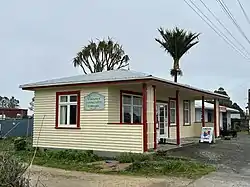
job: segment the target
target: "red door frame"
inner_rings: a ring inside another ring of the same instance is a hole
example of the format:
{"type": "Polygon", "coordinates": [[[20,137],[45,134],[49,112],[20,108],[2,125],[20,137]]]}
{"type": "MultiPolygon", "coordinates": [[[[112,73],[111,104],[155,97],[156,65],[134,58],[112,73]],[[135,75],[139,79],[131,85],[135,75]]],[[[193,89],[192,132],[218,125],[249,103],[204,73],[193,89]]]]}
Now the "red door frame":
{"type": "Polygon", "coordinates": [[[202,121],[202,127],[205,127],[205,105],[204,96],[202,96],[202,115],[201,113],[202,121]]]}
{"type": "Polygon", "coordinates": [[[157,121],[156,114],[156,86],[153,85],[153,92],[154,104],[153,102],[154,108],[153,106],[154,114],[154,148],[156,151],[157,147],[157,140],[156,125],[157,121]]]}
{"type": "Polygon", "coordinates": [[[180,115],[179,111],[180,113],[179,106],[179,90],[176,90],[176,137],[177,145],[180,145],[180,121],[179,117],[180,119],[180,115]]]}
{"type": "Polygon", "coordinates": [[[214,99],[214,129],[215,139],[217,136],[217,108],[218,110],[217,105],[217,101],[218,100],[214,99]]]}
{"type": "Polygon", "coordinates": [[[145,83],[143,83],[142,94],[143,106],[142,104],[143,115],[142,113],[143,117],[143,152],[147,152],[148,148],[148,140],[146,139],[148,139],[147,135],[148,137],[147,132],[148,134],[147,130],[148,132],[147,128],[148,130],[147,125],[147,84],[145,83]]]}

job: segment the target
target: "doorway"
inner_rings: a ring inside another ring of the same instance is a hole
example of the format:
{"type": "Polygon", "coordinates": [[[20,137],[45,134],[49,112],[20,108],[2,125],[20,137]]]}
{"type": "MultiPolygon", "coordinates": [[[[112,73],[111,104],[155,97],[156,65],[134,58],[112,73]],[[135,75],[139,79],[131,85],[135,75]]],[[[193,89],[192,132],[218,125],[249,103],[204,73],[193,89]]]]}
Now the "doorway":
{"type": "Polygon", "coordinates": [[[222,112],[222,124],[223,130],[228,130],[227,127],[227,112],[222,112]]]}
{"type": "Polygon", "coordinates": [[[157,103],[156,106],[156,111],[157,125],[157,129],[158,133],[157,134],[157,139],[159,143],[160,139],[165,139],[165,142],[168,137],[168,104],[166,103],[157,103]]]}

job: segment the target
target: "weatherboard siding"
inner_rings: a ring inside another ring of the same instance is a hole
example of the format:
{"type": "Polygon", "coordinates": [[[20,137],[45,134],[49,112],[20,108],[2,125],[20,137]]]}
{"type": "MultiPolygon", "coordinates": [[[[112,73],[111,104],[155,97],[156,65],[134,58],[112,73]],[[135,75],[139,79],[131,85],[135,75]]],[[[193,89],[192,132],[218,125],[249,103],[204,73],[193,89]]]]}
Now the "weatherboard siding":
{"type": "MultiPolygon", "coordinates": [[[[193,137],[197,136],[196,129],[194,121],[195,121],[195,105],[194,100],[189,100],[190,102],[190,125],[184,125],[184,120],[183,101],[185,100],[187,100],[180,97],[179,102],[179,117],[180,123],[180,137],[182,138],[193,137]]],[[[169,138],[172,139],[176,139],[176,126],[170,126],[169,138]]]]}
{"type": "Polygon", "coordinates": [[[107,126],[107,128],[111,129],[116,131],[116,134],[114,136],[115,140],[118,144],[118,148],[122,147],[124,152],[128,152],[141,153],[143,152],[143,126],[141,125],[123,124],[119,124],[120,122],[120,89],[116,87],[110,87],[108,90],[108,119],[109,123],[107,126]]]}
{"type": "Polygon", "coordinates": [[[113,121],[119,114],[119,109],[114,108],[114,101],[116,106],[120,103],[115,100],[120,95],[115,92],[109,91],[107,87],[100,87],[98,88],[81,88],[57,90],[39,90],[35,91],[35,104],[34,123],[33,146],[37,147],[52,148],[75,149],[104,151],[125,152],[142,152],[142,127],[138,125],[130,125],[108,124],[113,115],[113,121]],[[55,129],[56,107],[56,91],[68,91],[70,90],[81,90],[80,123],[80,129],[55,129]],[[84,111],[84,97],[92,92],[97,92],[105,96],[105,106],[104,110],[94,111],[84,111]]]}

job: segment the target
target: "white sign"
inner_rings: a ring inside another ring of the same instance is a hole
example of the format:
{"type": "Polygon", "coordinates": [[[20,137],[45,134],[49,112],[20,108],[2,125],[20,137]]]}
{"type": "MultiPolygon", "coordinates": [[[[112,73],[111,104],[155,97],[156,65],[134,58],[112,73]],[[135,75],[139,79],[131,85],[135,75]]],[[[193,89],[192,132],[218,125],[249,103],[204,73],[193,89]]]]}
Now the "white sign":
{"type": "Polygon", "coordinates": [[[227,110],[227,108],[223,106],[219,106],[220,112],[226,112],[227,110]]]}
{"type": "Polygon", "coordinates": [[[213,143],[214,141],[214,127],[202,127],[201,133],[200,142],[204,142],[213,143]]]}
{"type": "Polygon", "coordinates": [[[102,96],[104,95],[97,93],[93,92],[84,97],[84,106],[85,110],[103,110],[105,107],[105,96],[102,96]]]}

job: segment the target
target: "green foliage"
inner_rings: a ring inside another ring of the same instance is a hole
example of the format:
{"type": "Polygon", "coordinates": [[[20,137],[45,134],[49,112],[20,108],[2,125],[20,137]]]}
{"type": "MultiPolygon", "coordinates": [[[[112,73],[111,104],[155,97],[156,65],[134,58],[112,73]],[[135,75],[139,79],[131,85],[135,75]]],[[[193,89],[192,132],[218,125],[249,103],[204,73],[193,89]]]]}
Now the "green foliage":
{"type": "Polygon", "coordinates": [[[21,151],[26,149],[27,147],[27,143],[26,139],[21,137],[16,137],[18,138],[14,139],[14,149],[17,151],[21,151]]]}
{"type": "Polygon", "coordinates": [[[119,44],[115,42],[110,38],[107,39],[109,40],[97,40],[97,42],[95,42],[91,40],[89,44],[88,45],[83,47],[81,51],[77,53],[76,57],[73,59],[73,63],[74,67],[81,67],[83,71],[85,74],[98,72],[107,71],[111,70],[124,68],[128,66],[129,64],[129,56],[125,54],[125,52],[123,49],[122,45],[119,44]]]}
{"type": "Polygon", "coordinates": [[[5,96],[1,97],[3,96],[0,96],[0,107],[3,108],[17,108],[19,105],[19,100],[18,100],[13,96],[10,98],[9,98],[5,96]]]}
{"type": "Polygon", "coordinates": [[[121,163],[132,163],[136,162],[153,161],[172,160],[178,160],[187,161],[191,160],[189,158],[179,157],[175,157],[167,155],[166,154],[165,152],[158,152],[156,153],[146,154],[145,152],[144,154],[138,153],[123,153],[116,157],[116,160],[120,162],[121,163]]]}
{"type": "Polygon", "coordinates": [[[188,32],[183,29],[176,28],[172,30],[164,30],[163,28],[159,28],[158,30],[161,36],[161,39],[155,39],[166,52],[170,54],[173,59],[174,63],[173,62],[173,67],[170,72],[170,74],[174,77],[174,81],[177,82],[177,77],[178,75],[182,75],[182,71],[181,71],[179,62],[182,56],[189,50],[199,42],[198,39],[200,33],[196,33],[188,32]]]}
{"type": "Polygon", "coordinates": [[[23,176],[25,171],[26,171],[26,167],[18,160],[12,155],[5,152],[6,153],[1,154],[0,157],[0,187],[29,187],[30,185],[29,180],[27,179],[23,176]]]}
{"type": "Polygon", "coordinates": [[[36,156],[41,157],[47,160],[59,160],[79,162],[87,163],[94,162],[100,160],[100,158],[96,155],[94,154],[90,151],[71,150],[70,150],[49,150],[45,151],[39,151],[38,155],[36,156]]]}
{"type": "Polygon", "coordinates": [[[121,163],[132,163],[137,161],[142,162],[148,160],[149,160],[153,157],[149,154],[145,154],[133,153],[121,153],[120,155],[116,157],[117,158],[115,159],[121,163]]]}
{"type": "Polygon", "coordinates": [[[172,175],[185,177],[194,178],[207,174],[215,170],[216,169],[212,166],[199,163],[195,162],[179,160],[167,160],[165,161],[160,161],[162,162],[156,161],[135,162],[127,168],[125,172],[131,173],[139,173],[143,175],[158,175],[156,176],[165,175],[172,175]]]}
{"type": "MultiPolygon", "coordinates": [[[[153,152],[147,154],[123,153],[115,158],[121,163],[132,163],[129,167],[124,170],[112,171],[112,173],[121,174],[144,175],[168,175],[188,177],[192,178],[201,176],[215,170],[214,167],[194,162],[193,162],[188,158],[170,156],[165,152],[159,152],[155,153],[153,152]]],[[[38,149],[33,164],[42,166],[49,167],[59,168],[67,170],[83,171],[92,172],[107,172],[102,170],[103,168],[99,161],[104,160],[104,158],[100,158],[91,151],[69,150],[58,150],[52,149],[46,150],[38,149]]],[[[0,141],[0,151],[5,152],[4,150],[8,150],[13,156],[9,158],[18,158],[19,160],[11,160],[11,165],[15,166],[22,161],[26,163],[30,163],[34,153],[34,148],[31,147],[31,139],[26,139],[27,147],[19,151],[14,150],[14,142],[21,142],[22,138],[18,138],[18,140],[8,139],[0,141]]],[[[18,168],[16,169],[11,168],[10,171],[13,172],[13,170],[20,171],[18,168]]],[[[1,160],[5,162],[8,156],[1,160]]],[[[16,187],[29,187],[27,186],[13,186],[16,187]]],[[[4,166],[0,170],[3,170],[4,166]]],[[[7,179],[9,177],[3,177],[7,179]]],[[[20,180],[24,180],[22,177],[20,180]]]]}

